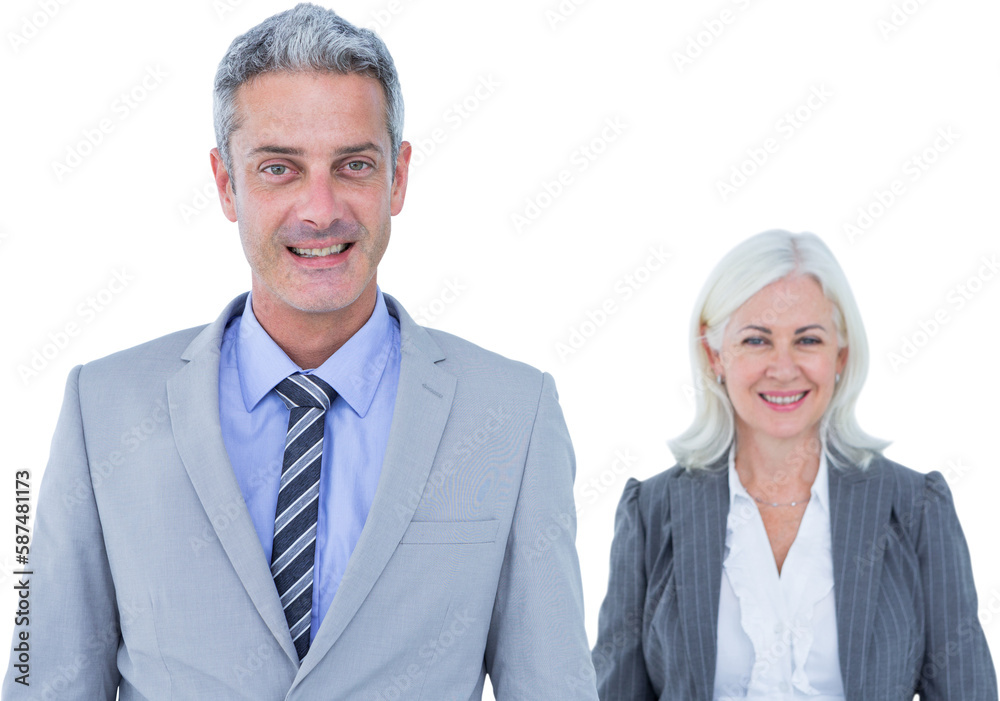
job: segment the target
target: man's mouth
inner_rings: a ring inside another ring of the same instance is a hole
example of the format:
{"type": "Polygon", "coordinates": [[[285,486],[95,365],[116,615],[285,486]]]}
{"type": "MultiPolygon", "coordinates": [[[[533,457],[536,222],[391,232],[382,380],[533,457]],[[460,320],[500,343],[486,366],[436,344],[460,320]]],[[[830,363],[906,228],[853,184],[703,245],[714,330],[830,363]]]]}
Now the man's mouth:
{"type": "Polygon", "coordinates": [[[335,255],[341,253],[351,246],[351,243],[342,243],[323,248],[300,248],[288,246],[288,249],[298,256],[305,258],[309,258],[322,257],[330,255],[335,255]]]}
{"type": "Polygon", "coordinates": [[[768,403],[779,405],[789,405],[797,402],[804,398],[807,393],[806,391],[797,394],[784,396],[774,395],[765,393],[761,393],[760,396],[768,403]]]}

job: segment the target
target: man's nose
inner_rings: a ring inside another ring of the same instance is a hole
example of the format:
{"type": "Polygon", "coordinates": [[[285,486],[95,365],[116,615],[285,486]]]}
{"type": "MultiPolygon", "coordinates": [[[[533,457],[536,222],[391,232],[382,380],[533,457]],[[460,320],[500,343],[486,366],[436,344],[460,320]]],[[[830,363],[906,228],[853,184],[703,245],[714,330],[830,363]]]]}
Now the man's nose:
{"type": "Polygon", "coordinates": [[[298,216],[301,221],[321,230],[325,229],[343,216],[345,208],[343,193],[333,177],[329,175],[310,176],[307,180],[302,191],[302,198],[298,208],[298,216]]]}

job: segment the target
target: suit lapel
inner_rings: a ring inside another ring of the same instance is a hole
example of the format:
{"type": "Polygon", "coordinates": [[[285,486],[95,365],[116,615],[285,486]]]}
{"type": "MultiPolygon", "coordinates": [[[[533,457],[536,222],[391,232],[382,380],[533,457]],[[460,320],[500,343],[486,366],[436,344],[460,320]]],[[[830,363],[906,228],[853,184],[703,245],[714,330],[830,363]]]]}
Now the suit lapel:
{"type": "Polygon", "coordinates": [[[389,438],[376,493],[364,527],[349,561],[338,590],[297,676],[299,680],[312,669],[333,645],[356,613],[395,551],[422,497],[429,473],[450,413],[456,385],[455,378],[434,364],[444,358],[443,352],[425,331],[412,320],[395,299],[385,294],[388,311],[400,321],[401,345],[400,375],[389,438]]]}
{"type": "Polygon", "coordinates": [[[729,510],[728,472],[716,465],[709,469],[683,473],[670,492],[670,502],[677,589],[677,607],[684,644],[692,664],[691,673],[695,681],[697,694],[693,701],[712,699],[717,653],[717,631],[726,521],[729,510]]]}
{"type": "Polygon", "coordinates": [[[226,323],[233,311],[245,303],[246,294],[233,301],[215,322],[204,329],[187,348],[182,357],[189,362],[167,382],[170,419],[176,445],[185,468],[219,541],[258,611],[289,657],[297,663],[298,659],[290,638],[288,627],[265,557],[229,460],[221,432],[218,397],[220,349],[226,323]]]}
{"type": "Polygon", "coordinates": [[[865,678],[865,667],[871,656],[869,645],[884,556],[886,538],[890,537],[890,516],[893,497],[890,483],[884,479],[877,459],[866,471],[854,468],[846,471],[831,465],[829,471],[831,514],[831,527],[839,656],[846,699],[850,701],[861,701],[865,698],[862,686],[865,678]]]}

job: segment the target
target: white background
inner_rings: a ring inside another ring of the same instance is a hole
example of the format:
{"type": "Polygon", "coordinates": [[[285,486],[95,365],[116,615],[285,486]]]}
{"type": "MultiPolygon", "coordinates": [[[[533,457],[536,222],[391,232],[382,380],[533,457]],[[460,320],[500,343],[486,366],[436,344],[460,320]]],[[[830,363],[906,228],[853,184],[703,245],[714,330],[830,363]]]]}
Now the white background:
{"type": "MultiPolygon", "coordinates": [[[[999,282],[982,263],[1000,253],[996,209],[998,184],[998,5],[981,0],[939,2],[751,0],[662,4],[629,0],[467,2],[431,0],[357,0],[334,6],[348,20],[380,30],[400,70],[407,110],[405,136],[417,150],[404,212],[394,220],[392,243],[380,269],[379,283],[424,322],[554,373],[577,453],[578,537],[591,642],[605,589],[614,510],[627,476],[649,477],[674,463],[664,441],[684,429],[693,415],[685,333],[695,296],[710,268],[735,242],[767,228],[814,231],[828,242],[845,268],[861,307],[872,348],[871,372],[858,412],[870,433],[894,440],[887,456],[922,471],[941,469],[948,477],[971,549],[984,627],[995,654],[1000,650],[1000,560],[996,556],[999,282]],[[726,198],[717,186],[771,137],[777,150],[726,198]],[[905,190],[880,211],[876,195],[896,179],[905,190]],[[670,259],[658,270],[644,269],[650,247],[662,247],[670,259]],[[583,322],[609,298],[617,310],[600,324],[583,322]],[[851,238],[843,227],[859,219],[859,207],[877,215],[851,238]],[[554,198],[545,191],[563,170],[570,176],[554,198]],[[914,180],[914,162],[926,149],[931,164],[914,180]],[[621,292],[629,274],[642,281],[627,300],[621,292]],[[559,352],[580,331],[575,352],[559,352]],[[972,291],[958,307],[959,284],[972,291]],[[516,226],[512,214],[535,218],[516,226]]],[[[51,2],[8,0],[0,17],[5,161],[0,169],[0,273],[6,314],[0,364],[4,458],[0,508],[8,523],[0,555],[0,640],[6,640],[13,624],[14,470],[30,470],[36,495],[67,374],[73,366],[180,328],[209,322],[250,280],[235,227],[222,217],[209,177],[212,78],[218,61],[233,37],[289,4],[262,0],[207,0],[151,4],[109,0],[51,2]],[[131,279],[117,295],[106,290],[116,271],[131,279]],[[78,308],[102,292],[106,304],[90,315],[78,308]],[[108,132],[92,147],[85,136],[104,120],[108,132]],[[74,150],[85,155],[69,172],[56,173],[74,150]],[[130,107],[120,97],[133,91],[140,98],[130,107]],[[79,333],[61,339],[69,322],[79,333]]]]}

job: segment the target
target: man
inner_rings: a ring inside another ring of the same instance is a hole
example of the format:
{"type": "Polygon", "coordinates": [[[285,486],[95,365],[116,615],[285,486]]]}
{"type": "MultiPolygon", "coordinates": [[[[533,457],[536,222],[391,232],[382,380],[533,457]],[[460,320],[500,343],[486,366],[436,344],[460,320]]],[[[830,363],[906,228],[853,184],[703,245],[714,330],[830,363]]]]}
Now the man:
{"type": "Polygon", "coordinates": [[[252,274],[251,294],[236,298],[212,325],[176,333],[73,370],[41,489],[32,553],[30,628],[16,628],[4,699],[214,699],[479,699],[488,672],[498,699],[596,699],[583,615],[572,493],[574,458],[551,377],[451,336],[417,327],[398,302],[376,287],[376,270],[405,197],[411,145],[401,141],[403,107],[394,65],[381,40],[320,7],[302,5],[267,20],[234,41],[219,67],[215,90],[217,147],[210,159],[224,213],[237,224],[252,274]],[[19,634],[26,630],[30,640],[30,677],[19,668],[19,634]]]}

